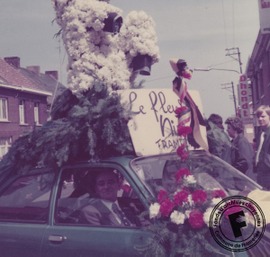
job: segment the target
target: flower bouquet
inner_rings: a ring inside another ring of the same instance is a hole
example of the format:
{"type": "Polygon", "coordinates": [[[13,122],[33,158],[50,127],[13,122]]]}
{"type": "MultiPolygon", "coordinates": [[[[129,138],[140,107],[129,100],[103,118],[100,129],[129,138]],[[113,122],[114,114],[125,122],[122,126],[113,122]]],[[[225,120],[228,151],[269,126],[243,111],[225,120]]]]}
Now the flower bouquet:
{"type": "MultiPolygon", "coordinates": [[[[179,122],[177,130],[182,142],[176,151],[181,160],[182,166],[175,172],[167,177],[168,183],[163,180],[163,185],[169,185],[160,189],[156,190],[157,194],[157,201],[151,204],[149,210],[149,216],[152,223],[147,228],[154,236],[150,237],[146,244],[139,249],[147,256],[226,256],[227,253],[221,253],[225,251],[220,249],[211,236],[209,228],[209,219],[212,211],[217,203],[219,203],[227,194],[220,188],[203,188],[192,173],[192,164],[189,158],[189,153],[187,141],[187,136],[192,132],[192,128],[185,122],[179,122]]],[[[175,113],[178,118],[185,112],[185,107],[182,106],[176,109],[175,113]]]]}
{"type": "Polygon", "coordinates": [[[209,231],[208,227],[209,219],[212,210],[217,203],[223,199],[226,195],[224,191],[220,189],[206,190],[201,189],[197,183],[195,178],[187,168],[182,168],[176,173],[175,177],[178,186],[175,192],[171,194],[162,188],[158,194],[158,201],[151,204],[149,212],[150,218],[154,223],[147,228],[155,235],[149,242],[148,246],[144,249],[147,256],[204,256],[208,255],[219,256],[218,250],[214,248],[209,240],[209,231]]]}

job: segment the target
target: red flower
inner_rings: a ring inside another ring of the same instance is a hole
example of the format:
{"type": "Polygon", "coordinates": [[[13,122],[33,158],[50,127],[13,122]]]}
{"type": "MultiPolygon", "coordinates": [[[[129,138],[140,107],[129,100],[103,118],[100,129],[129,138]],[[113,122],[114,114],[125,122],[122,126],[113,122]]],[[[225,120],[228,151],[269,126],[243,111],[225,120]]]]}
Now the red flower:
{"type": "Polygon", "coordinates": [[[192,133],[192,128],[189,126],[183,126],[179,124],[178,127],[178,135],[180,136],[184,136],[184,137],[191,133],[192,133]]]}
{"type": "Polygon", "coordinates": [[[177,150],[180,151],[184,151],[185,150],[187,145],[185,144],[187,143],[182,143],[178,148],[177,150]]]}
{"type": "Polygon", "coordinates": [[[202,190],[198,189],[200,190],[195,190],[192,194],[192,199],[195,203],[196,204],[202,204],[206,202],[207,198],[207,193],[203,190],[202,190]]]}
{"type": "Polygon", "coordinates": [[[181,206],[185,201],[186,203],[188,198],[189,192],[186,190],[181,190],[181,191],[174,195],[174,202],[176,205],[180,205],[181,206]]]}
{"type": "Polygon", "coordinates": [[[164,190],[160,190],[157,197],[158,199],[158,201],[160,204],[168,198],[168,193],[164,190]]]}
{"type": "Polygon", "coordinates": [[[186,151],[184,152],[180,155],[181,160],[185,161],[186,160],[188,159],[189,155],[190,154],[186,151]]]}
{"type": "Polygon", "coordinates": [[[189,155],[189,153],[187,152],[183,152],[180,156],[181,160],[184,161],[188,159],[189,155]]]}
{"type": "Polygon", "coordinates": [[[160,206],[160,212],[162,216],[168,217],[172,211],[175,206],[173,202],[169,199],[167,199],[163,201],[160,206]]]}
{"type": "Polygon", "coordinates": [[[185,106],[180,106],[182,107],[178,107],[175,111],[176,117],[178,117],[183,113],[187,111],[189,109],[185,106]]]}
{"type": "Polygon", "coordinates": [[[204,222],[203,217],[203,213],[202,213],[198,210],[193,210],[192,212],[191,210],[188,221],[192,228],[197,229],[199,229],[203,227],[205,223],[204,222]]]}
{"type": "Polygon", "coordinates": [[[181,182],[182,178],[185,176],[191,175],[191,171],[190,173],[189,169],[185,168],[180,168],[182,169],[179,169],[175,175],[176,179],[177,182],[181,182]]]}
{"type": "Polygon", "coordinates": [[[178,147],[176,152],[177,152],[178,155],[182,160],[186,160],[188,158],[189,154],[187,150],[186,149],[186,144],[184,143],[182,144],[178,147]]]}
{"type": "Polygon", "coordinates": [[[187,144],[185,143],[181,144],[177,149],[177,153],[180,152],[178,153],[185,151],[187,144]]]}
{"type": "Polygon", "coordinates": [[[220,189],[218,189],[213,191],[212,192],[212,197],[215,198],[220,198],[218,197],[223,198],[226,196],[226,195],[224,191],[220,189]]]}

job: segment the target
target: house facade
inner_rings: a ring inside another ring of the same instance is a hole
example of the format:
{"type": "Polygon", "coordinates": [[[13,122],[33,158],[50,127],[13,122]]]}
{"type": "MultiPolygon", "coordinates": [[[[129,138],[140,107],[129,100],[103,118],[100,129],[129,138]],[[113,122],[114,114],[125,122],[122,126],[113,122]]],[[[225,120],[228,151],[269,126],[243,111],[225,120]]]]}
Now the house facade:
{"type": "Polygon", "coordinates": [[[11,145],[17,138],[34,130],[36,127],[41,126],[49,119],[50,109],[54,95],[59,84],[57,77],[57,72],[51,71],[44,74],[41,74],[38,66],[32,66],[25,68],[20,67],[20,57],[8,57],[0,60],[0,160],[8,150],[11,145]]]}
{"type": "Polygon", "coordinates": [[[250,107],[251,113],[249,114],[253,117],[254,133],[254,137],[258,139],[259,132],[259,128],[256,117],[255,118],[254,113],[260,105],[270,105],[270,34],[264,34],[259,31],[257,38],[252,51],[251,56],[248,62],[246,72],[251,88],[252,98],[251,109],[250,107]]]}
{"type": "Polygon", "coordinates": [[[247,66],[247,75],[250,80],[251,84],[252,96],[253,109],[255,110],[261,105],[270,105],[270,34],[263,34],[259,31],[249,62],[247,66]]]}

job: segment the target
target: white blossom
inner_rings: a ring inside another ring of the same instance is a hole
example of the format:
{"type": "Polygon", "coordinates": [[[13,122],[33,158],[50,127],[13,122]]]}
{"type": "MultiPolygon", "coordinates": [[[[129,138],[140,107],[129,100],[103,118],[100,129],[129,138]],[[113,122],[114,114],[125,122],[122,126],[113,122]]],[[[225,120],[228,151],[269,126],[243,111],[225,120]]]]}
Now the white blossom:
{"type": "Polygon", "coordinates": [[[78,97],[85,90],[93,88],[94,84],[98,80],[107,86],[109,92],[116,89],[125,89],[129,88],[133,70],[130,65],[134,56],[141,54],[147,54],[152,57],[152,64],[156,63],[159,58],[159,52],[153,19],[144,12],[132,12],[125,18],[120,32],[116,35],[103,31],[105,18],[106,19],[109,13],[115,13],[120,16],[122,15],[122,10],[109,4],[108,1],[86,0],[88,1],[76,0],[52,0],[56,13],[56,18],[57,22],[61,28],[61,33],[68,56],[68,86],[78,97]]]}
{"type": "Polygon", "coordinates": [[[216,205],[223,199],[220,197],[216,197],[218,198],[213,198],[211,202],[211,205],[216,205]]]}
{"type": "Polygon", "coordinates": [[[194,176],[192,175],[187,175],[189,176],[184,176],[184,184],[186,182],[188,184],[196,184],[197,182],[194,176]]]}
{"type": "Polygon", "coordinates": [[[187,198],[187,200],[190,206],[193,206],[194,205],[194,201],[192,200],[192,196],[190,193],[187,198]]]}
{"type": "Polygon", "coordinates": [[[150,219],[154,218],[159,215],[160,205],[159,203],[154,203],[150,205],[149,209],[150,215],[149,213],[150,219]]]}
{"type": "Polygon", "coordinates": [[[214,208],[210,207],[208,208],[207,208],[203,215],[203,219],[206,225],[209,226],[209,222],[211,213],[213,210],[213,209],[214,208]]]}
{"type": "Polygon", "coordinates": [[[184,224],[185,220],[185,214],[184,214],[181,212],[175,210],[171,213],[170,217],[171,221],[172,222],[178,225],[180,224],[184,224]]]}
{"type": "Polygon", "coordinates": [[[121,48],[126,52],[128,52],[131,57],[134,57],[139,54],[145,55],[149,55],[152,59],[152,64],[158,62],[159,58],[159,49],[157,46],[157,37],[155,31],[155,24],[154,20],[143,11],[131,11],[125,19],[125,21],[122,28],[121,27],[119,42],[121,48]]]}
{"type": "Polygon", "coordinates": [[[187,210],[185,211],[185,215],[188,219],[189,218],[191,211],[192,210],[187,210]]]}

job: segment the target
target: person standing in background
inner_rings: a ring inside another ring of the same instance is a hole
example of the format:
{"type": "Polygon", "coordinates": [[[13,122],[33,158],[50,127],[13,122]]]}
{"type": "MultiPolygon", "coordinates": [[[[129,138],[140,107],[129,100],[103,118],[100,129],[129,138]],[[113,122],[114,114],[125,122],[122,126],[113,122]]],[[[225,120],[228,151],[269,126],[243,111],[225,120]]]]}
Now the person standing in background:
{"type": "Polygon", "coordinates": [[[255,154],[251,144],[243,134],[244,128],[243,124],[240,118],[236,117],[231,117],[233,118],[228,118],[225,122],[226,125],[227,123],[227,129],[228,135],[232,138],[231,157],[231,165],[249,177],[254,180],[256,180],[256,178],[255,174],[253,170],[254,164],[254,158],[255,154]]]}
{"type": "Polygon", "coordinates": [[[255,167],[257,174],[257,179],[258,183],[264,187],[265,189],[270,190],[270,107],[266,105],[261,105],[255,112],[261,131],[258,143],[258,147],[255,160],[255,167]]]}
{"type": "Polygon", "coordinates": [[[217,156],[228,163],[231,164],[231,144],[229,136],[228,136],[224,130],[223,124],[223,120],[221,116],[217,114],[213,113],[209,117],[207,121],[207,137],[209,148],[210,153],[211,153],[217,156]]]}

